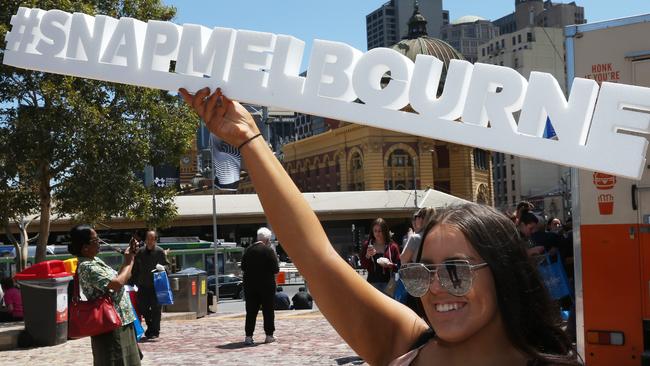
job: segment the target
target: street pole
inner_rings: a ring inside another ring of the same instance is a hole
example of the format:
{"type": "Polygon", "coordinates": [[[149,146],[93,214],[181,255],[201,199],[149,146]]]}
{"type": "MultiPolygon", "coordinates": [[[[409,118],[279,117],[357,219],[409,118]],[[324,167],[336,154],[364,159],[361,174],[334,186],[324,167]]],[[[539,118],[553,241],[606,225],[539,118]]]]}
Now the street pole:
{"type": "MultiPolygon", "coordinates": [[[[211,167],[212,205],[213,227],[213,236],[214,258],[215,284],[215,295],[216,297],[215,304],[218,303],[219,299],[218,274],[219,276],[218,251],[218,244],[216,210],[216,205],[215,182],[215,163],[213,160],[213,155],[211,152],[211,167]]],[[[213,152],[213,140],[214,139],[210,138],[210,151],[213,152]]]]}
{"type": "Polygon", "coordinates": [[[417,209],[418,205],[417,194],[417,156],[414,156],[413,159],[413,170],[414,190],[414,205],[417,209]]]}

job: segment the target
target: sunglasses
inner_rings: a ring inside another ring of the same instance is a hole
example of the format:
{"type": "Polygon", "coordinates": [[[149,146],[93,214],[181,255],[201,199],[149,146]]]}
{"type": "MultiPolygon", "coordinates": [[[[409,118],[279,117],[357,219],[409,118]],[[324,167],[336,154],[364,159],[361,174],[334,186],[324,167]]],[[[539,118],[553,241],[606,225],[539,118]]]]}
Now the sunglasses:
{"type": "Polygon", "coordinates": [[[409,263],[402,265],[399,271],[399,277],[402,281],[407,291],[410,295],[418,298],[424,296],[428,290],[435,277],[437,277],[441,287],[445,289],[449,294],[456,296],[465,296],[471,289],[474,275],[474,271],[487,266],[487,262],[474,265],[465,260],[453,260],[438,264],[409,263]]]}

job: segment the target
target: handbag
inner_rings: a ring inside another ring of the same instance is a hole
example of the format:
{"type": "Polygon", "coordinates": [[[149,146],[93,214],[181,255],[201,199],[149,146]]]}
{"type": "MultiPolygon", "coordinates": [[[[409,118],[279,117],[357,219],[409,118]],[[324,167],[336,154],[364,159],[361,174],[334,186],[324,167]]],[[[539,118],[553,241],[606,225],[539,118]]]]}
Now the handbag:
{"type": "Polygon", "coordinates": [[[171,289],[167,275],[165,271],[153,272],[153,282],[157,300],[158,304],[163,305],[171,305],[174,303],[172,290],[171,289]]]}
{"type": "Polygon", "coordinates": [[[114,306],[112,297],[107,293],[93,300],[85,301],[81,300],[79,294],[79,287],[78,276],[75,272],[74,281],[73,299],[70,304],[68,328],[68,338],[75,339],[90,336],[94,336],[110,332],[122,326],[122,322],[114,306]]]}
{"type": "Polygon", "coordinates": [[[538,271],[544,284],[548,291],[552,299],[557,300],[572,294],[567,276],[559,253],[554,256],[550,255],[547,253],[539,264],[538,267],[538,271]],[[555,261],[553,261],[553,257],[555,257],[555,261]]]}

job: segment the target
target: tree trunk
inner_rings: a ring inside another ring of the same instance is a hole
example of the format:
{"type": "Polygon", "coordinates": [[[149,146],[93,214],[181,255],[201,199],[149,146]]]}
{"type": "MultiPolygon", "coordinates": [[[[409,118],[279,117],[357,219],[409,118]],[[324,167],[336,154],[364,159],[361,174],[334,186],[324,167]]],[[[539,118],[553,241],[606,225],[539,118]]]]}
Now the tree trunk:
{"type": "Polygon", "coordinates": [[[51,207],[51,196],[49,166],[47,163],[43,163],[40,170],[41,170],[39,194],[40,198],[40,212],[39,235],[36,251],[35,260],[35,264],[46,260],[47,247],[50,229],[51,207]]]}
{"type": "Polygon", "coordinates": [[[23,218],[23,223],[20,228],[21,230],[21,239],[20,246],[21,244],[20,266],[19,270],[17,266],[17,272],[21,271],[27,267],[28,258],[29,254],[28,248],[29,244],[29,235],[27,229],[29,223],[25,223],[23,218]]]}
{"type": "Polygon", "coordinates": [[[27,261],[23,261],[23,258],[21,244],[23,242],[18,242],[11,232],[11,228],[8,220],[3,224],[5,231],[6,235],[14,247],[15,255],[14,261],[15,267],[15,273],[22,271],[24,268],[24,263],[27,261]]]}

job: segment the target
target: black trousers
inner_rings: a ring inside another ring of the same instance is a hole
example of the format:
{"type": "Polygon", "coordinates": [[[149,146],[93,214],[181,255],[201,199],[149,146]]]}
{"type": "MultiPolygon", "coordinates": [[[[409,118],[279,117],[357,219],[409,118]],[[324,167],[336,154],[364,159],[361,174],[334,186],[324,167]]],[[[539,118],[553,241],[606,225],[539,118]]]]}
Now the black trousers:
{"type": "Polygon", "coordinates": [[[274,308],[275,284],[265,286],[244,286],[246,306],[246,315],[245,330],[246,336],[251,336],[252,338],[255,328],[256,320],[260,307],[262,308],[264,323],[264,330],[266,335],[270,335],[272,336],[275,330],[274,321],[274,308]]]}
{"type": "Polygon", "coordinates": [[[140,288],[137,293],[138,309],[144,318],[147,326],[145,333],[145,337],[158,336],[160,332],[161,312],[162,307],[158,304],[156,294],[154,289],[150,289],[140,288]]]}

